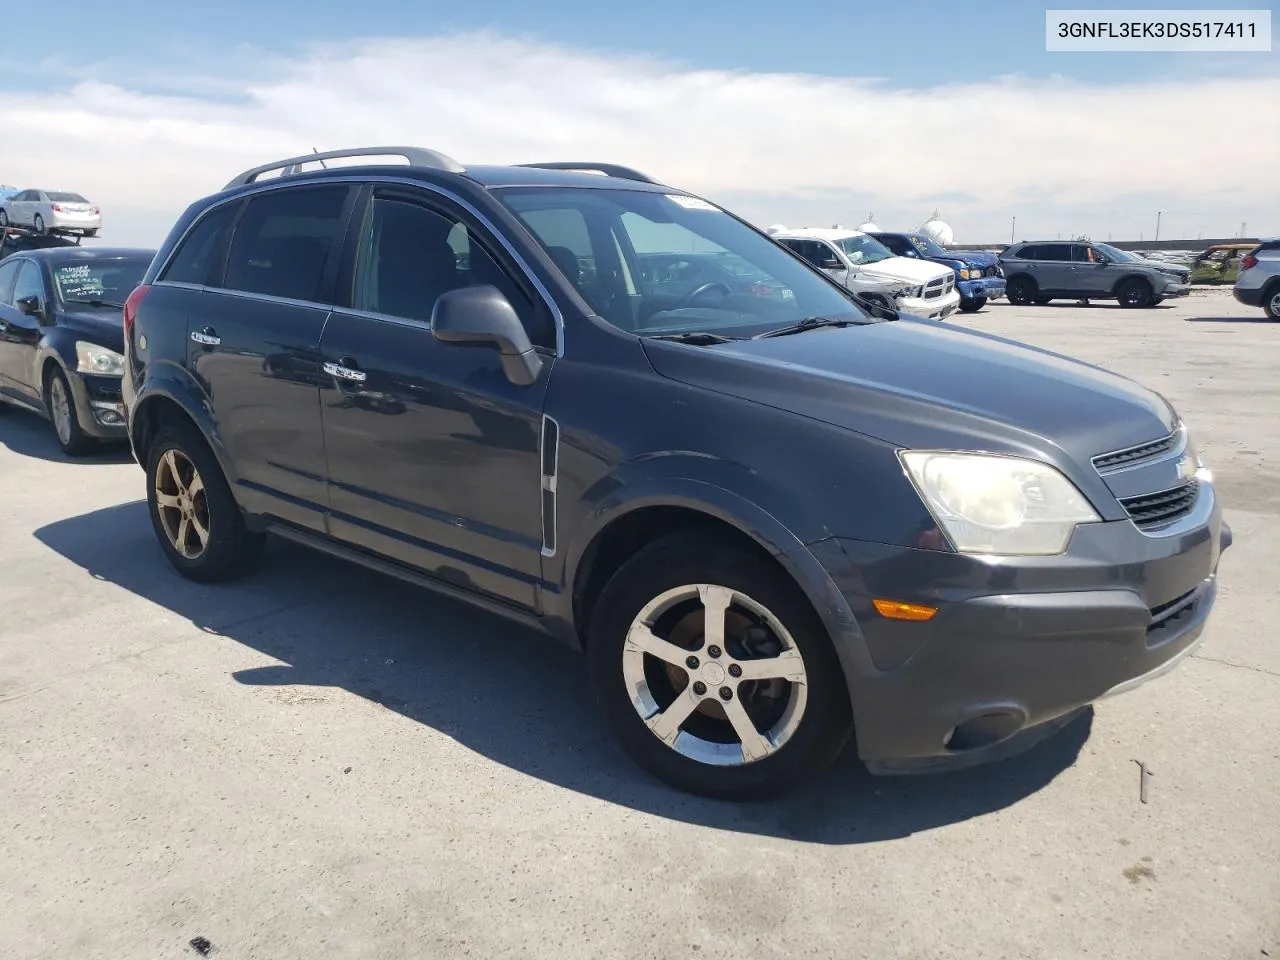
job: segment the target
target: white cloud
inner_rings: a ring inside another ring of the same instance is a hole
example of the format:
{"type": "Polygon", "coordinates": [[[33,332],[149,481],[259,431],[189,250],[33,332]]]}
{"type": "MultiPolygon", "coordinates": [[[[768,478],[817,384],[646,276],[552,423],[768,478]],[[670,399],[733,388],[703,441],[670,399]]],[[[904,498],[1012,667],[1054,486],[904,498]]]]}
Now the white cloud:
{"type": "Polygon", "coordinates": [[[231,74],[185,75],[168,88],[194,92],[161,94],[166,77],[139,77],[117,61],[51,95],[4,90],[0,96],[0,183],[80,190],[102,204],[112,241],[159,243],[169,222],[189,201],[219,188],[241,168],[308,150],[377,143],[415,143],[443,150],[464,162],[499,163],[546,159],[610,160],[632,165],[666,181],[726,203],[758,222],[856,223],[871,209],[885,227],[916,227],[937,205],[965,240],[1007,238],[1010,216],[1018,216],[1020,235],[1151,236],[1156,210],[1165,210],[1162,236],[1232,234],[1246,220],[1251,232],[1280,233],[1280,190],[1269,172],[1280,168],[1280,123],[1264,123],[1259,105],[1280,103],[1280,74],[1096,85],[1064,80],[999,79],[920,90],[896,88],[882,81],[801,75],[698,70],[649,59],[567,49],[484,33],[446,37],[369,41],[319,48],[299,59],[228,57],[231,74]]]}

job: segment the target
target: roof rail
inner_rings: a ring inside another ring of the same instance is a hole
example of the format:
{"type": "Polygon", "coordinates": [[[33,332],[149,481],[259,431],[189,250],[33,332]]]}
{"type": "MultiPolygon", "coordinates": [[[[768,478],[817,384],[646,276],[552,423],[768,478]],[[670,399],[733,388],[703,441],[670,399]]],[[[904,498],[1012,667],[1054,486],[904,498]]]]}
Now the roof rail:
{"type": "Polygon", "coordinates": [[[659,183],[650,177],[629,167],[607,163],[581,162],[558,161],[520,164],[516,166],[554,170],[577,171],[593,171],[612,177],[654,184],[659,183]]]}
{"type": "Polygon", "coordinates": [[[280,169],[282,176],[292,175],[301,172],[301,164],[348,157],[375,156],[399,156],[407,160],[410,166],[428,167],[461,174],[466,168],[450,157],[432,149],[402,146],[381,146],[356,148],[313,153],[281,160],[246,170],[231,180],[224,189],[241,186],[255,182],[261,174],[280,169]]]}

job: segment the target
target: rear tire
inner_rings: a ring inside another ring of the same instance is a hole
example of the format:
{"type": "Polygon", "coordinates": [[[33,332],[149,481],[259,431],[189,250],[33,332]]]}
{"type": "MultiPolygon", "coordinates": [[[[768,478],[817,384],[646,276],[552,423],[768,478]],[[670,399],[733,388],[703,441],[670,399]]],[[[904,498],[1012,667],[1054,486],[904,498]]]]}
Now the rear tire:
{"type": "Polygon", "coordinates": [[[85,230],[83,236],[86,238],[93,238],[97,237],[98,233],[98,229],[92,229],[88,230],[85,230]]]}
{"type": "Polygon", "coordinates": [[[265,536],[249,531],[216,457],[194,425],[176,424],[162,428],[152,442],[146,456],[148,506],[154,530],[171,565],[186,578],[199,582],[215,582],[234,578],[252,570],[260,555],[265,536]]]}
{"type": "Polygon", "coordinates": [[[588,669],[596,697],[621,747],[645,770],[679,789],[704,796],[740,800],[777,793],[831,762],[847,743],[853,723],[842,670],[824,626],[797,585],[773,563],[705,532],[678,532],[651,543],[626,562],[606,584],[592,612],[587,639],[588,669]],[[722,647],[715,646],[715,622],[722,624],[722,647]],[[707,610],[725,609],[718,619],[707,610]]]}
{"type": "Polygon", "coordinates": [[[962,300],[959,306],[960,312],[971,313],[981,310],[987,303],[987,298],[977,298],[970,300],[962,300]]]}
{"type": "Polygon", "coordinates": [[[1271,320],[1280,321],[1280,284],[1273,284],[1264,296],[1263,301],[1264,312],[1271,320]]]}
{"type": "Polygon", "coordinates": [[[1010,303],[1017,305],[1030,305],[1038,294],[1038,286],[1032,278],[1025,276],[1018,276],[1008,279],[1006,285],[1006,295],[1010,303]]]}
{"type": "Polygon", "coordinates": [[[1116,291],[1121,306],[1125,308],[1147,308],[1153,306],[1154,297],[1150,284],[1144,280],[1135,278],[1123,282],[1116,291]]]}

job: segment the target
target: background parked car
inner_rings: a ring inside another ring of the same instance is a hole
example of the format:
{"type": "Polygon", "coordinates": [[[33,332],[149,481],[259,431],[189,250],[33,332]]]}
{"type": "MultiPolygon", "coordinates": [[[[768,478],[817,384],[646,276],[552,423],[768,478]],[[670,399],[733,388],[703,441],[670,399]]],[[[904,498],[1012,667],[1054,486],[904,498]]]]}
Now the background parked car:
{"type": "Polygon", "coordinates": [[[88,237],[96,236],[101,226],[100,209],[81,195],[73,192],[25,189],[4,200],[0,210],[0,228],[11,225],[30,226],[39,233],[75,233],[88,237]]]}
{"type": "Polygon", "coordinates": [[[120,396],[123,361],[122,309],[124,301],[143,276],[155,252],[151,250],[71,247],[20,252],[0,262],[0,400],[32,410],[51,420],[60,446],[70,455],[79,455],[93,448],[96,441],[126,438],[126,419],[120,396]]]}
{"type": "Polygon", "coordinates": [[[1280,237],[1265,238],[1241,259],[1241,268],[1232,291],[1237,300],[1251,306],[1261,306],[1270,319],[1280,321],[1280,237]]]}
{"type": "Polygon", "coordinates": [[[1104,243],[1088,242],[1024,242],[1012,244],[999,257],[1005,275],[1007,296],[1013,304],[1045,304],[1056,298],[1083,299],[1117,299],[1123,307],[1153,307],[1166,298],[1184,296],[1190,292],[1190,270],[1185,267],[1149,261],[1104,243]]]}
{"type": "Polygon", "coordinates": [[[954,273],[950,268],[916,259],[897,256],[879,241],[865,233],[837,228],[770,228],[774,238],[854,292],[864,293],[868,280],[880,290],[887,286],[896,292],[893,305],[899,311],[928,319],[943,320],[955,312],[960,302],[960,295],[954,288],[954,273]]]}
{"type": "Polygon", "coordinates": [[[1241,259],[1255,248],[1255,243],[1241,243],[1239,244],[1223,244],[1211,246],[1195,258],[1191,265],[1191,283],[1234,283],[1239,273],[1241,259]]]}
{"type": "Polygon", "coordinates": [[[975,312],[992,300],[1005,296],[1005,282],[996,255],[986,251],[954,251],[944,248],[925,233],[912,233],[871,232],[873,236],[898,256],[926,260],[951,267],[955,275],[955,284],[960,296],[959,309],[964,312],[975,312]]]}

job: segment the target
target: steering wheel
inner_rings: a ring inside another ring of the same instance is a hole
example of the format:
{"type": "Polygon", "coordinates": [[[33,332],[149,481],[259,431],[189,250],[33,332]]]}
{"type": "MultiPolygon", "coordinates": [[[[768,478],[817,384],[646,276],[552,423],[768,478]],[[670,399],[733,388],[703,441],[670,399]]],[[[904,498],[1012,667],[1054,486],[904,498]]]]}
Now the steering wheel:
{"type": "Polygon", "coordinates": [[[708,281],[697,286],[682,298],[676,305],[676,309],[682,308],[691,305],[697,298],[710,291],[716,288],[723,290],[725,297],[732,296],[732,290],[724,283],[720,281],[708,281]]]}

